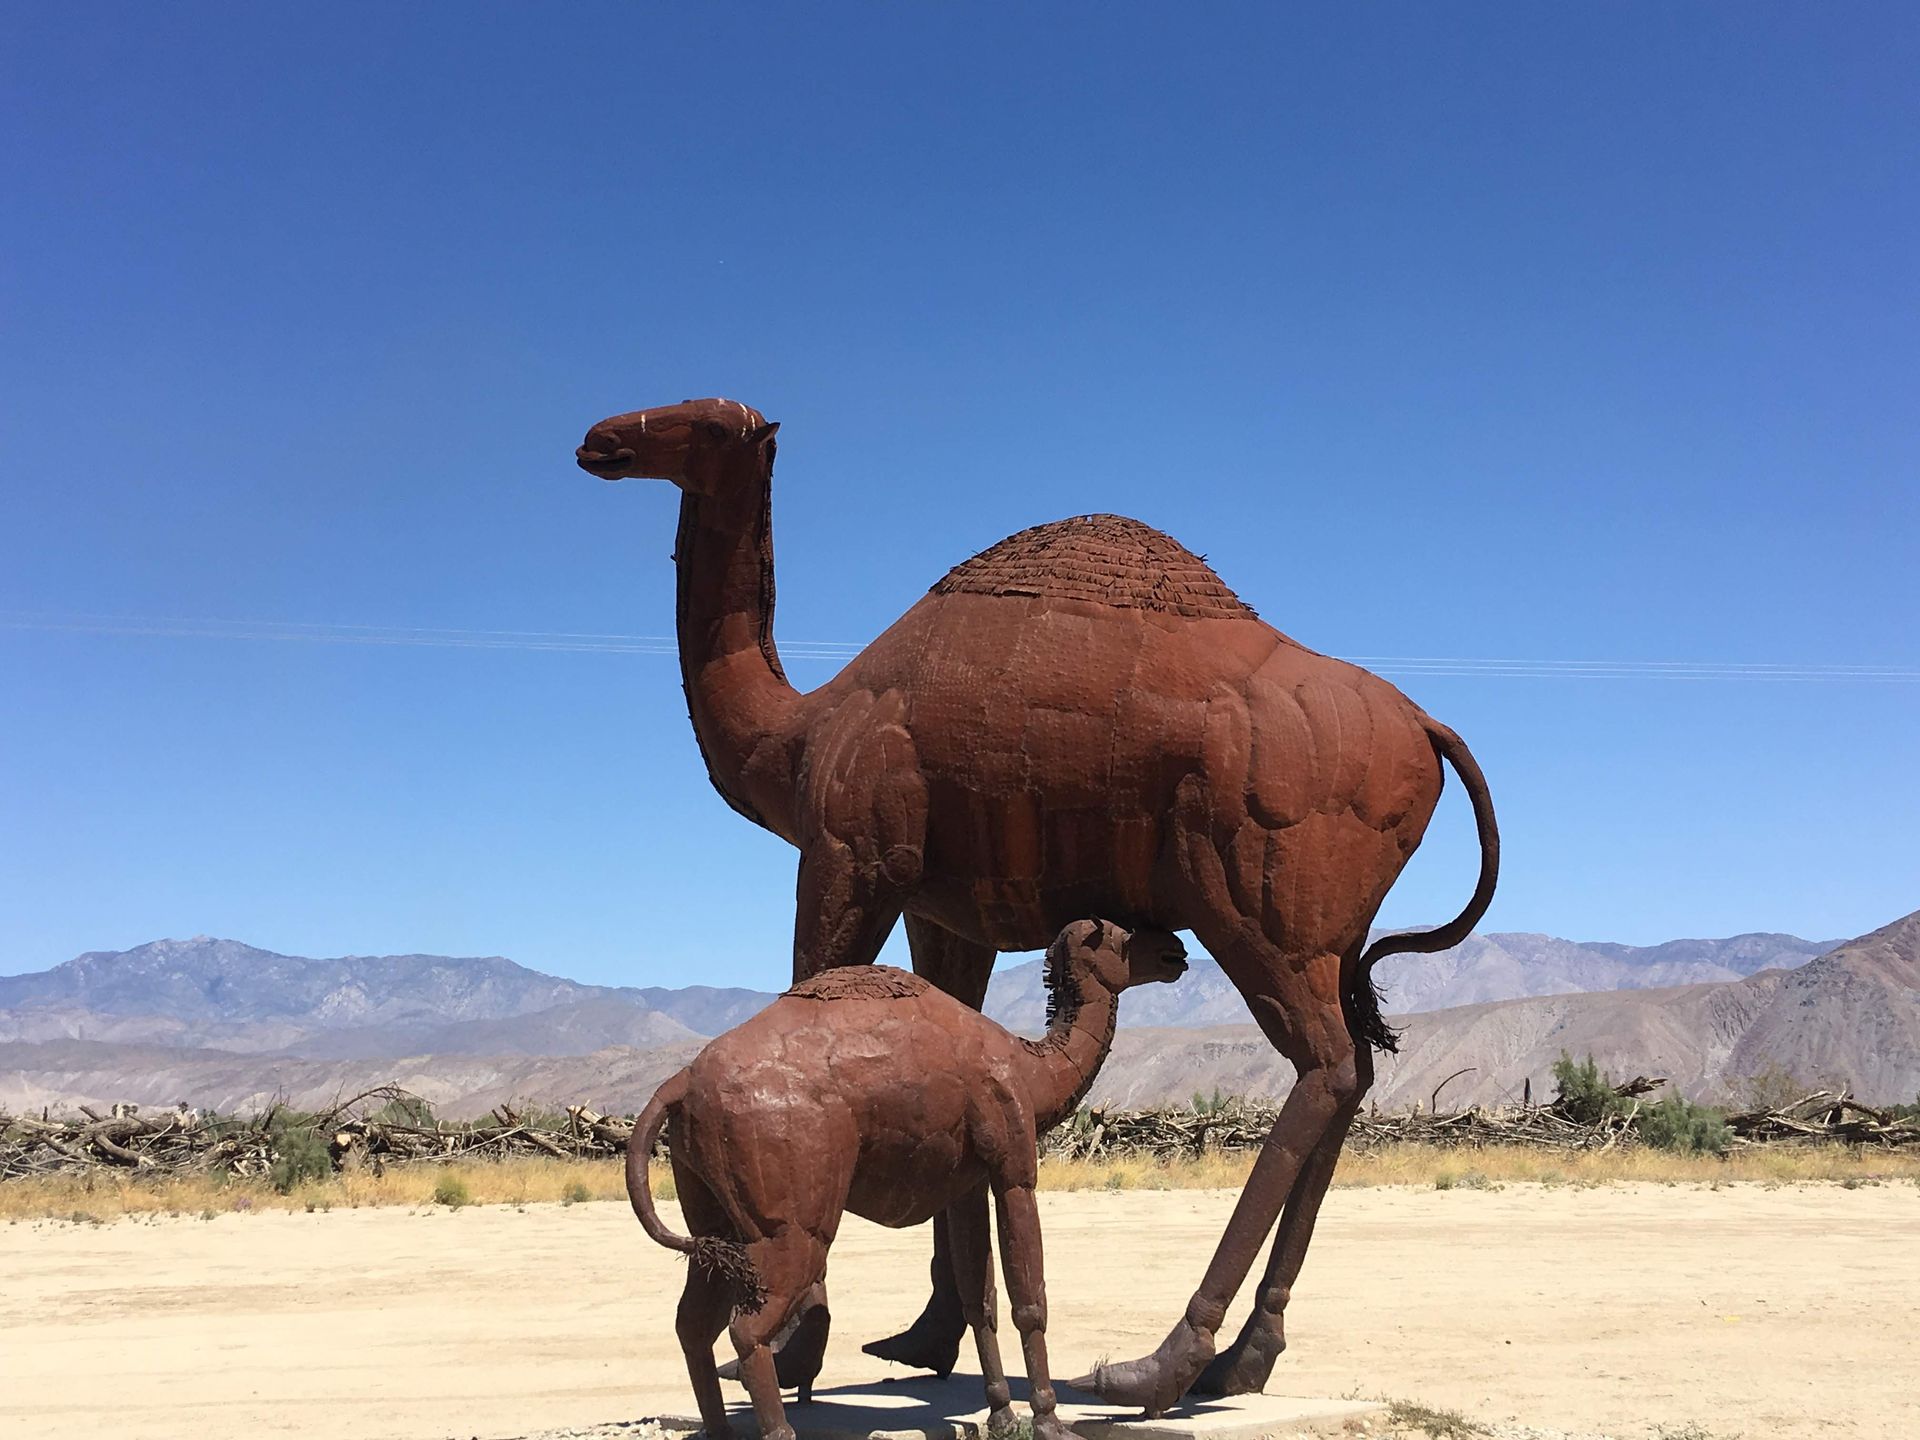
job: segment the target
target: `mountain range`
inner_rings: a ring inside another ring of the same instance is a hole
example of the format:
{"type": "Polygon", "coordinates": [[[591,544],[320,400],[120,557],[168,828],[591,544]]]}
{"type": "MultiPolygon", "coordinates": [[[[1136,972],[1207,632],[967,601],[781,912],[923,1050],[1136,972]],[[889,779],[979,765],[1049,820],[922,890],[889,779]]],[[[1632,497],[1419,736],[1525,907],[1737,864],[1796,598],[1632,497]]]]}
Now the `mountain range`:
{"type": "MultiPolygon", "coordinates": [[[[451,1115],[478,1113],[508,1098],[632,1110],[704,1041],[765,1005],[771,993],[746,989],[595,987],[530,970],[498,957],[471,959],[416,955],[310,960],[204,937],[87,954],[41,973],[0,977],[0,1107],[134,1100],[244,1109],[280,1096],[311,1105],[389,1079],[418,1091],[451,1115]]],[[[1480,935],[1441,955],[1396,957],[1378,972],[1403,1031],[1401,1055],[1383,1057],[1374,1098],[1386,1107],[1429,1099],[1434,1084],[1463,1068],[1444,1093],[1448,1104],[1506,1099],[1530,1079],[1539,1093],[1560,1051],[1589,1052],[1608,1068],[1669,1074],[1690,1094],[1721,1095],[1769,1065],[1807,1078],[1848,1080],[1865,1099],[1911,1100],[1920,1080],[1920,916],[1838,946],[1767,933],[1639,947],[1521,934],[1480,935]]],[[[1244,1005],[1213,961],[1199,955],[1180,983],[1133,992],[1121,1004],[1123,1030],[1091,1098],[1103,1103],[1163,1103],[1207,1092],[1284,1095],[1292,1074],[1245,1018],[1244,1005]]],[[[1037,960],[996,973],[987,1011],[1014,1029],[1039,1030],[1044,1000],[1037,960]]]]}

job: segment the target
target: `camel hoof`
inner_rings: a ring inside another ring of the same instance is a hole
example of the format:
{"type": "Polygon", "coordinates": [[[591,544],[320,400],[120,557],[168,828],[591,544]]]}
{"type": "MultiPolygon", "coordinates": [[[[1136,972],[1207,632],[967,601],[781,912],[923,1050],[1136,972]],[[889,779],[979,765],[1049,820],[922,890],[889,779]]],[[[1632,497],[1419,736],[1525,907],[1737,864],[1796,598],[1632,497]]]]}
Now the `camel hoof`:
{"type": "Polygon", "coordinates": [[[1191,1387],[1192,1393],[1210,1396],[1225,1396],[1261,1393],[1271,1375],[1279,1355],[1285,1348],[1284,1338],[1274,1337],[1278,1342],[1257,1345],[1239,1339],[1211,1361],[1191,1387]]]}
{"type": "Polygon", "coordinates": [[[1108,1404],[1140,1407],[1145,1418],[1157,1418],[1180,1400],[1214,1355],[1212,1336],[1183,1320],[1152,1355],[1120,1364],[1098,1366],[1091,1373],[1067,1382],[1071,1387],[1092,1394],[1108,1404]]]}
{"type": "Polygon", "coordinates": [[[959,1336],[948,1337],[934,1333],[932,1327],[917,1323],[899,1334],[868,1343],[862,1347],[864,1353],[883,1360],[922,1370],[928,1370],[941,1377],[949,1375],[957,1363],[960,1347],[959,1336]]]}

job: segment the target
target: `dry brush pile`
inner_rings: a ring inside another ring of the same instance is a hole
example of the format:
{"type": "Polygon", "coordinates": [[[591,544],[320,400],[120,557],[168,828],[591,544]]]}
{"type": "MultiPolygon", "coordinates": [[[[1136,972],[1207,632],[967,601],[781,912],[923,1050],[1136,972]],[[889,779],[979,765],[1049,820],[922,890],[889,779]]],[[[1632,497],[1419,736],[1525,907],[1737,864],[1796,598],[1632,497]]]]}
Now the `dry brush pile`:
{"type": "Polygon", "coordinates": [[[0,1113],[0,1180],[72,1173],[101,1168],[156,1174],[216,1173],[296,1179],[366,1167],[377,1173],[387,1165],[536,1156],[563,1159],[604,1159],[623,1154],[632,1124],[578,1105],[558,1114],[524,1114],[509,1104],[498,1107],[485,1121],[452,1124],[434,1120],[430,1106],[397,1086],[382,1086],[355,1096],[317,1114],[297,1114],[278,1104],[253,1117],[233,1118],[185,1108],[149,1112],[132,1105],[115,1105],[108,1114],[83,1105],[74,1116],[14,1116],[0,1113]]]}
{"type": "MultiPolygon", "coordinates": [[[[1511,1146],[1574,1152],[1602,1152],[1645,1143],[1640,1099],[1666,1083],[1663,1079],[1638,1077],[1611,1088],[1621,1104],[1591,1120],[1570,1118],[1557,1103],[1443,1112],[1414,1110],[1388,1114],[1372,1112],[1357,1118],[1347,1139],[1348,1149],[1365,1152],[1399,1144],[1459,1148],[1511,1146]]],[[[1229,1101],[1191,1109],[1136,1111],[1084,1111],[1052,1132],[1042,1144],[1046,1153],[1062,1159],[1086,1160],[1114,1154],[1144,1154],[1164,1158],[1257,1149],[1273,1126],[1279,1107],[1255,1102],[1229,1101]]],[[[1730,1148],[1783,1145],[1841,1145],[1882,1149],[1920,1148],[1920,1118],[1864,1106],[1840,1092],[1818,1091],[1783,1107],[1724,1116],[1730,1148]]]]}
{"type": "MultiPolygon", "coordinates": [[[[104,1170],[153,1175],[219,1174],[269,1178],[280,1184],[360,1169],[379,1174],[386,1166],[535,1157],[569,1160],[610,1159],[624,1154],[633,1122],[582,1106],[540,1113],[503,1104],[479,1122],[438,1122],[424,1102],[393,1085],[354,1096],[318,1114],[296,1114],[279,1105],[244,1120],[181,1108],[153,1111],[127,1105],[57,1117],[0,1114],[0,1180],[104,1170]]],[[[1464,1149],[1507,1146],[1570,1152],[1601,1152],[1643,1144],[1641,1098],[1665,1082],[1638,1077],[1611,1089],[1619,1103],[1592,1121],[1570,1118],[1560,1104],[1362,1115],[1354,1124],[1348,1146],[1363,1153],[1403,1145],[1464,1149]]],[[[1275,1122],[1277,1106],[1233,1100],[1190,1108],[1137,1111],[1084,1110],[1044,1137],[1043,1153],[1064,1161],[1140,1155],[1165,1160],[1257,1149],[1275,1122]]],[[[1817,1091],[1785,1106],[1724,1116],[1730,1147],[1837,1146],[1875,1150],[1920,1148],[1920,1118],[1862,1105],[1843,1092],[1817,1091]]]]}

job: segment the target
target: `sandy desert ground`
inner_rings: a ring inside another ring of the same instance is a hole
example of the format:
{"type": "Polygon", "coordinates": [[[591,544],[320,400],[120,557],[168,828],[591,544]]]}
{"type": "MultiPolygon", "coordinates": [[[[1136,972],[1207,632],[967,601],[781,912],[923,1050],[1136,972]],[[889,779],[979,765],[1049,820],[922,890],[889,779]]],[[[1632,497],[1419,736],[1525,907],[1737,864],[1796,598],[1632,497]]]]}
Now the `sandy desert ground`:
{"type": "MultiPolygon", "coordinates": [[[[27,1437],[498,1437],[688,1409],[671,1319],[679,1262],[647,1241],[622,1204],[245,1214],[94,1225],[22,1221],[0,1230],[0,1435],[27,1437]]],[[[1887,1185],[1512,1187],[1494,1190],[1336,1190],[1291,1310],[1291,1346],[1270,1389],[1303,1395],[1404,1397],[1483,1419],[1638,1437],[1695,1423],[1718,1438],[1920,1435],[1920,1185],[1887,1185]]],[[[1061,1373],[1151,1347],[1178,1313],[1233,1200],[1221,1191],[1044,1194],[1054,1354],[1061,1373]]],[[[850,1220],[834,1253],[835,1338],[827,1379],[843,1382],[886,1372],[857,1346],[911,1315],[923,1293],[925,1232],[893,1233],[850,1220]]]]}

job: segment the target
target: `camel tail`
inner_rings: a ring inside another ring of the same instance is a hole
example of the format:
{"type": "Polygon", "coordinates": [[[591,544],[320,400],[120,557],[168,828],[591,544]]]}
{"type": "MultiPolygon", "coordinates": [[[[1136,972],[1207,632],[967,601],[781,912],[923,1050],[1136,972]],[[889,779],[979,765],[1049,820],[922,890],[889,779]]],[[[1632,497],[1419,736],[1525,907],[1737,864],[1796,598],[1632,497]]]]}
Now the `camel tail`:
{"type": "Polygon", "coordinates": [[[651,1190],[649,1166],[652,1150],[668,1117],[684,1101],[690,1082],[689,1072],[683,1069],[663,1083],[636,1119],[626,1152],[626,1179],[630,1202],[644,1230],[657,1244],[684,1255],[710,1275],[733,1285],[738,1310],[750,1312],[760,1309],[765,1297],[764,1287],[745,1247],[734,1240],[708,1236],[687,1237],[670,1230],[658,1215],[651,1190]]]}
{"type": "Polygon", "coordinates": [[[1472,804],[1481,852],[1479,881],[1464,909],[1453,920],[1431,930],[1387,935],[1376,940],[1364,951],[1345,1000],[1350,1026],[1356,1037],[1382,1051],[1397,1052],[1397,1034],[1382,1017],[1379,993],[1370,971],[1381,958],[1400,953],[1433,953],[1451,948],[1465,940],[1489,908],[1498,880],[1500,845],[1496,820],[1484,775],[1466,744],[1449,728],[1423,715],[1423,722],[1436,752],[1456,770],[1472,804]]]}

